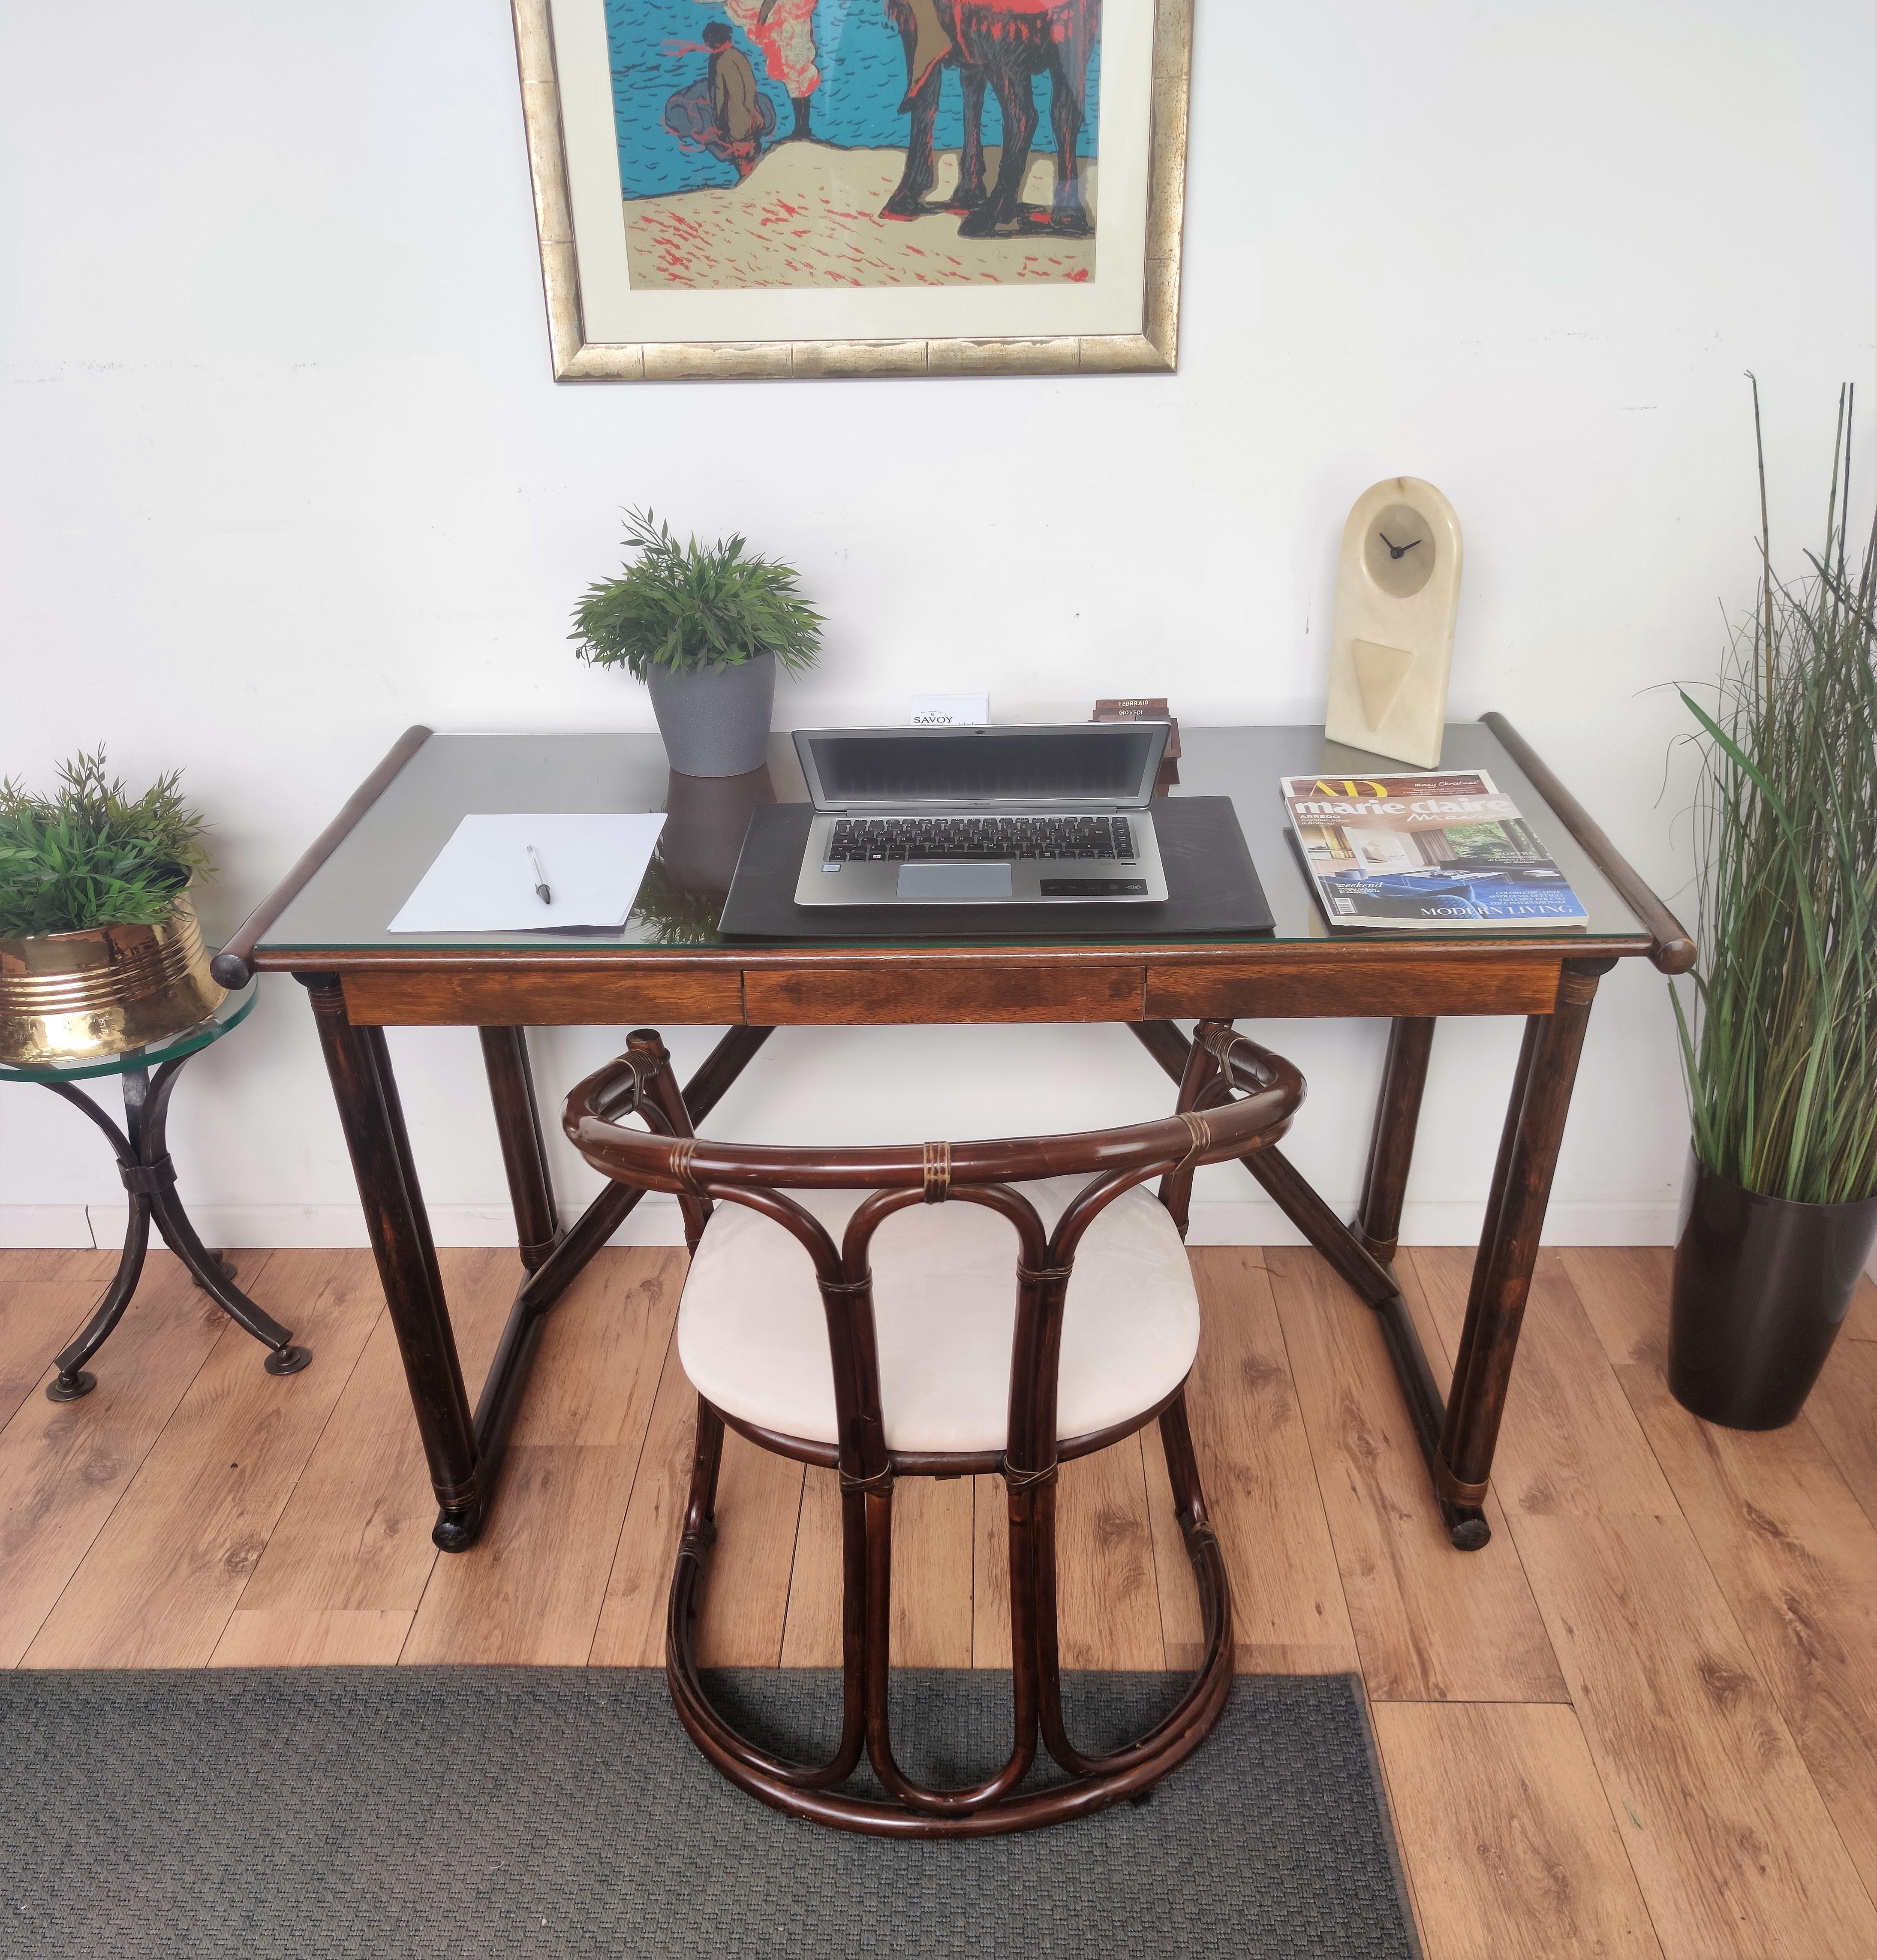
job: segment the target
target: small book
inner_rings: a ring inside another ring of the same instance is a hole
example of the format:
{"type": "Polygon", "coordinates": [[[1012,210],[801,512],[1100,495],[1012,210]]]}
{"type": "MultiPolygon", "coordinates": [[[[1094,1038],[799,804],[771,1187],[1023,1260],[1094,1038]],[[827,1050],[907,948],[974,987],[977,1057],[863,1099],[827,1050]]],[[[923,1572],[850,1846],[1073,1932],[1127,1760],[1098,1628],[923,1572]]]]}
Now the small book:
{"type": "Polygon", "coordinates": [[[1280,784],[1294,835],[1326,919],[1335,927],[1446,930],[1570,927],[1586,924],[1586,912],[1566,877],[1513,801],[1481,771],[1349,777],[1285,777],[1280,784]]]}
{"type": "Polygon", "coordinates": [[[1156,796],[1164,795],[1170,787],[1179,782],[1179,759],[1182,752],[1178,719],[1169,715],[1168,698],[1136,697],[1098,699],[1092,719],[1098,723],[1147,719],[1169,721],[1172,726],[1156,780],[1156,796]]]}

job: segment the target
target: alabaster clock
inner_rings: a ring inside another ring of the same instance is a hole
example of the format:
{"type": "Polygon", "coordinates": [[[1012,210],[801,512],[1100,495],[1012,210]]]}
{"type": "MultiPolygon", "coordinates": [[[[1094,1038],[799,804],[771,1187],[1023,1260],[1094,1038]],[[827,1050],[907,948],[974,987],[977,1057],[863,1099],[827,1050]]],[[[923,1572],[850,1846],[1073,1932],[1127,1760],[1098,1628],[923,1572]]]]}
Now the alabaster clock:
{"type": "Polygon", "coordinates": [[[1376,483],[1357,499],[1345,526],[1338,577],[1325,730],[1328,739],[1429,769],[1440,764],[1462,557],[1461,529],[1450,504],[1433,485],[1420,479],[1401,476],[1376,483]]]}

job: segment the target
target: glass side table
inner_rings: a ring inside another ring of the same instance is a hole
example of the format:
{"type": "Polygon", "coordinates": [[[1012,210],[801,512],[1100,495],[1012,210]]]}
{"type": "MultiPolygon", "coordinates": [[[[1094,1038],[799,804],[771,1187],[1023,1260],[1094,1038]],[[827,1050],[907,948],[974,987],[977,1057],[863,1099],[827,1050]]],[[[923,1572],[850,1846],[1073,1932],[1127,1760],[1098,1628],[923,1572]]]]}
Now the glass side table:
{"type": "Polygon", "coordinates": [[[313,1357],[309,1349],[292,1344],[291,1331],[282,1327],[233,1284],[233,1268],[204,1246],[176,1194],[176,1171],[165,1145],[168,1102],[178,1074],[189,1058],[240,1024],[254,1007],[258,983],[251,982],[202,1023],[167,1040],[117,1055],[72,1062],[0,1067],[0,1081],[40,1084],[78,1108],[97,1125],[111,1144],[129,1201],[129,1223],[118,1271],[87,1325],[56,1360],[59,1372],[45,1392],[55,1402],[78,1400],[96,1387],[96,1377],[84,1367],[117,1325],[135,1292],[144,1263],[153,1218],[165,1242],[231,1319],[270,1350],[263,1365],[270,1374],[288,1376],[305,1367],[313,1357]],[[126,1118],[122,1130],[75,1083],[81,1079],[119,1076],[126,1118]]]}

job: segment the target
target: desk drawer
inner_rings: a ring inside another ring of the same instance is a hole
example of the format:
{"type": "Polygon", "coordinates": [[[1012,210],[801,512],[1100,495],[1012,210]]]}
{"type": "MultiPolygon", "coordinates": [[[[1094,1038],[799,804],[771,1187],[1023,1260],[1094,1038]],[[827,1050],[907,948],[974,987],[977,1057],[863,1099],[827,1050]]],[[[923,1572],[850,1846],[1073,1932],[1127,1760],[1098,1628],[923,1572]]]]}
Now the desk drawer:
{"type": "Polygon", "coordinates": [[[1385,963],[1372,958],[1334,955],[1290,959],[1280,956],[1239,962],[1150,966],[1146,979],[1147,1012],[1149,1018],[1303,1018],[1319,1017],[1427,1017],[1548,1013],[1554,1010],[1561,963],[1559,956],[1401,958],[1385,963]]]}
{"type": "Polygon", "coordinates": [[[355,1025],[546,1026],[732,1025],[743,1020],[740,973],[731,968],[631,972],[623,963],[606,969],[556,969],[353,972],[342,976],[347,1017],[355,1025]]]}
{"type": "Polygon", "coordinates": [[[751,1025],[1133,1022],[1142,1017],[1145,969],[1142,965],[1080,963],[1042,966],[991,959],[979,965],[880,963],[864,966],[749,969],[744,975],[745,1013],[751,1025]]]}

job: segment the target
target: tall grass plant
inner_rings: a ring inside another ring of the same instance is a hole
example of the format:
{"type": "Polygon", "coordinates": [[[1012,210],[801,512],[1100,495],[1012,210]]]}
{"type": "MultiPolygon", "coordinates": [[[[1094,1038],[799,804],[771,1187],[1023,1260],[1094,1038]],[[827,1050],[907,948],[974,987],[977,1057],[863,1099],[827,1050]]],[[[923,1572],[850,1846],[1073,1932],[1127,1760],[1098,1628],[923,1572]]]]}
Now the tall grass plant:
{"type": "Polygon", "coordinates": [[[1711,711],[1685,688],[1680,696],[1698,725],[1701,764],[1694,813],[1701,958],[1691,1004],[1675,995],[1697,1155],[1704,1166],[1752,1192],[1809,1203],[1834,1204],[1877,1195],[1877,521],[1859,559],[1847,555],[1853,393],[1841,390],[1822,551],[1805,554],[1809,571],[1789,583],[1773,571],[1757,382],[1753,400],[1761,491],[1761,581],[1754,614],[1733,629],[1711,711]]]}

